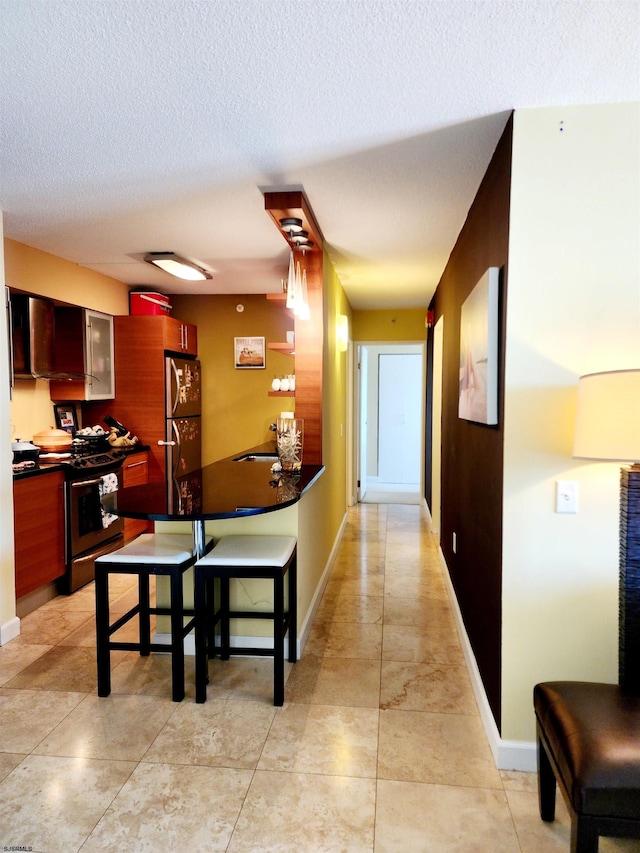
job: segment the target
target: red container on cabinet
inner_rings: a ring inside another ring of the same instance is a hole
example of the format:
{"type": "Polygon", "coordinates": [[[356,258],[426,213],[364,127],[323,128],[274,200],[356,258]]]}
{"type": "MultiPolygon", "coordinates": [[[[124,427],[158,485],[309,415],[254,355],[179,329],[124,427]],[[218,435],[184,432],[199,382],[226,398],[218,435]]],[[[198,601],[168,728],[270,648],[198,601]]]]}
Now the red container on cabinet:
{"type": "Polygon", "coordinates": [[[169,302],[169,297],[163,294],[155,292],[130,292],[129,296],[130,304],[130,315],[165,315],[169,313],[172,307],[169,302]]]}

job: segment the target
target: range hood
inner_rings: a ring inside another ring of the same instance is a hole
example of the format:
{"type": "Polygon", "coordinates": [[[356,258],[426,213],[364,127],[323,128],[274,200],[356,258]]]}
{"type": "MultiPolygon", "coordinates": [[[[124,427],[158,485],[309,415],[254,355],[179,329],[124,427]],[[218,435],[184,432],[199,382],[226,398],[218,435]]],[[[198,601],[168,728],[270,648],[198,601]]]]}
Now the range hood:
{"type": "Polygon", "coordinates": [[[85,378],[83,374],[56,371],[55,356],[55,305],[51,300],[27,294],[10,292],[12,359],[13,379],[72,379],[85,378]]]}
{"type": "Polygon", "coordinates": [[[15,379],[48,378],[55,370],[55,356],[54,352],[55,336],[55,310],[53,302],[42,298],[21,294],[11,293],[10,299],[12,328],[13,372],[15,379]]]}

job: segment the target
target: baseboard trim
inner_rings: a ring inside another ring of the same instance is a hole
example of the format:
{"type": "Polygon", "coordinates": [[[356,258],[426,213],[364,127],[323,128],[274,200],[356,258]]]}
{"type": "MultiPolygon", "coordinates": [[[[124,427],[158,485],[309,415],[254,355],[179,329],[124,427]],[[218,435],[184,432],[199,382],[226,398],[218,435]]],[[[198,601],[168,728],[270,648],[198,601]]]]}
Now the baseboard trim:
{"type": "Polygon", "coordinates": [[[16,637],[20,635],[20,618],[16,616],[4,623],[0,625],[0,646],[4,645],[16,637]]]}
{"type": "Polygon", "coordinates": [[[516,741],[508,741],[501,738],[491,710],[473,651],[464,624],[442,549],[438,546],[438,553],[456,625],[473,690],[480,712],[482,722],[497,769],[534,772],[537,768],[536,744],[532,742],[516,741]]]}

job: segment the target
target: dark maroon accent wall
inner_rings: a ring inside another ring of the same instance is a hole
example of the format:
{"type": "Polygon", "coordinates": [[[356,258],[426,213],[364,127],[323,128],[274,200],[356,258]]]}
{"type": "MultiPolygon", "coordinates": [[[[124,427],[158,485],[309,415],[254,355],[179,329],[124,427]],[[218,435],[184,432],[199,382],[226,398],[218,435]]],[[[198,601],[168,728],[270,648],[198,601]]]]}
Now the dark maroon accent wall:
{"type": "Polygon", "coordinates": [[[442,436],[441,545],[491,709],[499,730],[501,725],[501,630],[503,461],[505,318],[507,279],[512,136],[512,121],[510,117],[446,267],[430,306],[435,312],[436,321],[444,314],[442,436]],[[497,426],[485,426],[458,419],[458,397],[461,306],[488,267],[500,267],[499,422],[497,426]],[[453,533],[457,536],[457,550],[453,552],[453,533]]]}

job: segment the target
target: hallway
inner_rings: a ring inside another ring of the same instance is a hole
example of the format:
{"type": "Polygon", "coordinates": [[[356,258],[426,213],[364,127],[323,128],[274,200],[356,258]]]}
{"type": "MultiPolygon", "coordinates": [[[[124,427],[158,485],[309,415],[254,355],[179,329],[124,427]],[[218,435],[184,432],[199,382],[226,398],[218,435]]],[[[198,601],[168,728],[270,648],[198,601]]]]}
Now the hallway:
{"type": "MultiPolygon", "coordinates": [[[[545,825],[538,819],[535,774],[496,771],[484,734],[455,628],[435,546],[421,506],[366,503],[349,509],[346,528],[302,659],[290,669],[283,708],[271,706],[271,659],[245,658],[211,662],[207,704],[194,704],[193,657],[187,658],[187,698],[179,704],[170,701],[168,656],[114,652],[111,697],[99,700],[96,693],[93,584],[69,598],[60,597],[23,619],[21,636],[0,649],[0,848],[16,844],[40,853],[114,851],[228,851],[232,853],[267,851],[378,853],[568,853],[570,822],[559,795],[556,824],[545,825]]],[[[637,842],[602,838],[599,853],[638,850],[637,842]]],[[[114,591],[114,609],[123,612],[131,605],[131,579],[114,591]]]]}

